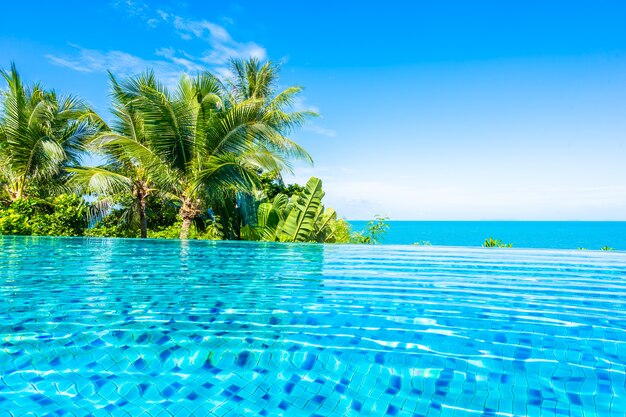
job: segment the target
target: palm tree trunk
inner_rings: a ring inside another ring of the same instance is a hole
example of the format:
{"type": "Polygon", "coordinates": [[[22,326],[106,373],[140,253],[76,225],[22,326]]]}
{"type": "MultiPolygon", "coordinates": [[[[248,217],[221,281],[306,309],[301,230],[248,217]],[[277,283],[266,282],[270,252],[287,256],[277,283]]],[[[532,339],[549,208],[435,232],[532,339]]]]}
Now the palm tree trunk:
{"type": "Polygon", "coordinates": [[[236,194],[235,193],[234,200],[234,216],[233,226],[234,240],[240,240],[241,230],[242,217],[241,208],[238,203],[236,194]]]}
{"type": "Polygon", "coordinates": [[[137,201],[138,207],[139,221],[141,233],[140,238],[147,238],[147,227],[146,208],[148,192],[145,182],[140,181],[135,184],[135,194],[137,201]]]}
{"type": "Polygon", "coordinates": [[[139,197],[138,195],[139,213],[139,217],[141,233],[141,238],[147,238],[147,230],[146,205],[146,200],[144,195],[140,195],[139,197]]]}
{"type": "Polygon", "coordinates": [[[188,239],[191,225],[192,219],[188,217],[183,217],[183,219],[180,234],[180,239],[188,239]]]}
{"type": "Polygon", "coordinates": [[[180,234],[180,239],[187,239],[189,236],[190,228],[192,221],[200,212],[199,206],[198,202],[194,201],[189,198],[184,198],[179,213],[182,219],[182,224],[180,234]]]}

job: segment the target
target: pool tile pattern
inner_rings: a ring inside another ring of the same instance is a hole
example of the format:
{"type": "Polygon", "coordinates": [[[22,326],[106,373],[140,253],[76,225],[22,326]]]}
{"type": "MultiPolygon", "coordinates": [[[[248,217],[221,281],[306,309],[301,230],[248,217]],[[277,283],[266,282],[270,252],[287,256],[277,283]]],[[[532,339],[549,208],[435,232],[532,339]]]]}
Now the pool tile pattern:
{"type": "Polygon", "coordinates": [[[0,416],[371,416],[452,417],[543,416],[626,416],[626,254],[618,253],[443,248],[294,245],[242,243],[0,237],[0,416]]]}

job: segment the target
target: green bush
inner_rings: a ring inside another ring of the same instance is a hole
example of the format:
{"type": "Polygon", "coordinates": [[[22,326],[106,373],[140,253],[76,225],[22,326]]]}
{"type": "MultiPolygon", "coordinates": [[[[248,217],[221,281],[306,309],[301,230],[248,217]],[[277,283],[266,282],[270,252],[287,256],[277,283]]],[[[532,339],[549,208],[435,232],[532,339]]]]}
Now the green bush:
{"type": "MultiPolygon", "coordinates": [[[[122,221],[119,211],[116,210],[98,221],[94,226],[85,230],[84,235],[91,237],[137,238],[141,235],[138,227],[130,227],[122,221]]],[[[148,238],[173,239],[179,239],[182,222],[180,219],[173,224],[148,228],[148,238]]],[[[211,223],[206,226],[204,230],[199,230],[195,227],[191,227],[189,239],[215,240],[221,239],[221,235],[214,224],[211,223]]]]}
{"type": "Polygon", "coordinates": [[[113,212],[101,218],[91,227],[85,230],[84,235],[90,237],[110,237],[129,238],[140,237],[140,232],[137,227],[129,227],[126,223],[122,221],[119,209],[113,211],[113,212]]]}
{"type": "Polygon", "coordinates": [[[52,204],[49,208],[50,212],[45,214],[35,214],[32,224],[34,235],[59,236],[82,236],[88,225],[87,217],[88,213],[88,206],[82,198],[73,194],[62,194],[52,199],[52,204]]]}
{"type": "Polygon", "coordinates": [[[8,208],[0,210],[0,235],[30,235],[32,230],[27,216],[12,207],[8,207],[8,208]]]}
{"type": "Polygon", "coordinates": [[[7,235],[31,235],[54,236],[81,236],[87,227],[87,218],[88,206],[81,197],[71,194],[63,194],[56,197],[44,200],[36,199],[21,199],[14,201],[7,207],[0,209],[0,234],[7,235]]]}
{"type": "Polygon", "coordinates": [[[364,244],[377,244],[381,242],[390,227],[387,222],[390,218],[376,215],[373,221],[368,222],[365,228],[362,232],[357,232],[352,234],[350,239],[351,243],[364,244]]]}

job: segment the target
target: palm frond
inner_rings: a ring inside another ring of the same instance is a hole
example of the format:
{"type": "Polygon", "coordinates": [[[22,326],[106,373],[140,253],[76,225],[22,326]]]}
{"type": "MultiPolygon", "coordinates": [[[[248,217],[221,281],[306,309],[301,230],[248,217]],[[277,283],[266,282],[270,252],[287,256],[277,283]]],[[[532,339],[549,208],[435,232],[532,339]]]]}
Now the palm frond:
{"type": "Polygon", "coordinates": [[[102,167],[78,167],[74,168],[68,168],[67,171],[73,174],[69,182],[72,185],[81,190],[84,190],[89,193],[95,193],[101,195],[113,195],[121,193],[128,193],[132,192],[133,183],[131,179],[121,174],[112,172],[102,167]]]}

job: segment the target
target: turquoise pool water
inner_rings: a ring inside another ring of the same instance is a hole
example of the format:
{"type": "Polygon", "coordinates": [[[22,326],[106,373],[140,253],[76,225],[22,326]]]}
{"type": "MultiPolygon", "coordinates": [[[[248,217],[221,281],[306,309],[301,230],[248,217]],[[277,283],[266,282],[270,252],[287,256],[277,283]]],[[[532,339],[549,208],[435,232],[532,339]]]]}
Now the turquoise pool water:
{"type": "Polygon", "coordinates": [[[626,254],[618,252],[545,251],[396,246],[340,246],[89,239],[0,237],[0,416],[342,416],[481,416],[624,416],[626,412],[626,254]]]}

